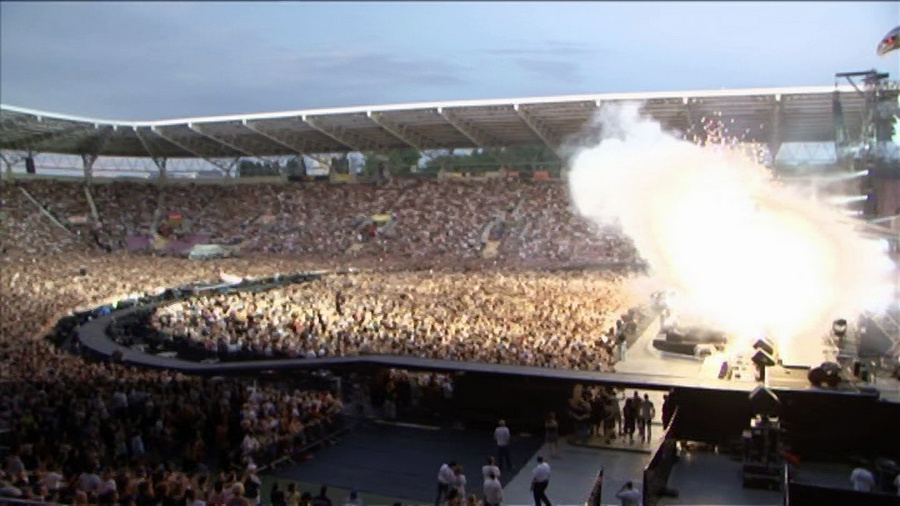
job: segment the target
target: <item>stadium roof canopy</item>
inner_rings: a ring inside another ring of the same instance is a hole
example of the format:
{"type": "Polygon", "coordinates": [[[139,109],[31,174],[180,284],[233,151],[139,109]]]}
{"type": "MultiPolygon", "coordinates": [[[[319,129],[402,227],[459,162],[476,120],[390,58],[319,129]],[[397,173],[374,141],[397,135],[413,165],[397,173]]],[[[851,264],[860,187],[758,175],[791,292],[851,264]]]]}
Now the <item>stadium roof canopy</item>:
{"type": "Polygon", "coordinates": [[[77,117],[4,105],[0,106],[0,149],[52,153],[131,157],[186,158],[236,158],[361,151],[366,152],[400,148],[431,149],[494,147],[545,144],[555,149],[580,135],[597,110],[604,105],[637,101],[643,103],[643,110],[668,129],[699,133],[704,122],[722,120],[729,135],[745,141],[763,142],[776,147],[785,142],[822,142],[834,140],[832,106],[835,91],[839,91],[850,136],[859,132],[865,98],[850,87],[832,87],[782,88],[583,95],[340,108],[153,121],[116,121],[77,117]]]}

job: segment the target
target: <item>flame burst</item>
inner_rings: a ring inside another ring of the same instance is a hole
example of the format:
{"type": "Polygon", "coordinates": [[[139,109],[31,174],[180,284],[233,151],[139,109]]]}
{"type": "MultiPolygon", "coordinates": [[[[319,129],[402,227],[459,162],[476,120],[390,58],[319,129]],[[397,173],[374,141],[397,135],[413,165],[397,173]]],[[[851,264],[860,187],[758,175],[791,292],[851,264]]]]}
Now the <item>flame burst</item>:
{"type": "Polygon", "coordinates": [[[663,131],[658,123],[640,115],[637,104],[602,109],[595,122],[602,132],[599,144],[579,149],[571,159],[568,180],[571,198],[582,215],[599,224],[618,222],[650,265],[653,286],[677,293],[677,311],[695,321],[700,321],[728,332],[734,342],[746,342],[765,336],[778,342],[786,364],[815,364],[821,362],[821,341],[835,318],[848,317],[891,298],[890,259],[876,242],[859,237],[846,217],[773,181],[769,169],[733,150],[704,148],[663,131]]]}

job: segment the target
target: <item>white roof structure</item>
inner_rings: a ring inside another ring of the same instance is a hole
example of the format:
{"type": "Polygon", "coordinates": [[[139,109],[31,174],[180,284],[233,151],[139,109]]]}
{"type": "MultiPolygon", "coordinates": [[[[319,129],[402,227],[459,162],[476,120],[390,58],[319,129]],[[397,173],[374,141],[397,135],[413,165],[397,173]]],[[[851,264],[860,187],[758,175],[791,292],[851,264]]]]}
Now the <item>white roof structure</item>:
{"type": "Polygon", "coordinates": [[[706,118],[722,119],[730,135],[745,140],[779,145],[783,142],[822,142],[834,140],[832,106],[835,91],[839,93],[850,135],[859,132],[865,99],[849,86],[833,87],[780,88],[583,95],[322,109],[156,121],[117,121],[77,117],[4,105],[0,106],[0,149],[99,156],[215,159],[361,151],[365,152],[400,148],[431,149],[494,147],[545,144],[556,150],[582,131],[585,125],[602,105],[629,102],[641,102],[645,113],[661,122],[664,128],[686,132],[706,118]]]}

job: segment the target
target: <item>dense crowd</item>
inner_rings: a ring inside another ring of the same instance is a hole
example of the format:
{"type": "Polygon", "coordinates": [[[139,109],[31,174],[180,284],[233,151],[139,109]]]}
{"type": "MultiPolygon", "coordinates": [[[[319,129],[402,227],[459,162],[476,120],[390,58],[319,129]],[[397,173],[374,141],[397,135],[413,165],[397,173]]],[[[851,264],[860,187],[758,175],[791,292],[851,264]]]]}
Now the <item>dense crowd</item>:
{"type": "Polygon", "coordinates": [[[473,259],[481,256],[485,229],[500,216],[503,225],[501,258],[518,262],[637,261],[636,251],[628,240],[612,228],[602,230],[578,216],[570,206],[565,186],[558,182],[441,182],[398,179],[386,186],[333,185],[326,183],[285,185],[263,184],[244,185],[172,184],[161,187],[152,183],[118,182],[92,185],[90,192],[100,223],[90,226],[74,224],[72,217],[92,217],[93,211],[82,184],[46,180],[2,183],[4,223],[0,230],[4,248],[34,254],[61,253],[99,242],[115,250],[125,249],[127,236],[151,236],[174,213],[179,217],[171,236],[203,235],[213,243],[242,245],[242,252],[324,258],[343,257],[403,258],[408,260],[473,259]],[[389,233],[375,234],[360,247],[360,223],[373,215],[392,215],[394,223],[389,233]],[[69,228],[71,235],[44,216],[22,189],[69,228]]]}
{"type": "MultiPolygon", "coordinates": [[[[467,267],[487,265],[480,257],[484,227],[499,215],[505,215],[507,241],[498,262],[517,265],[530,261],[560,263],[600,249],[597,258],[633,261],[632,246],[613,233],[598,235],[568,210],[564,187],[553,184],[479,184],[397,181],[383,188],[319,185],[186,186],[120,182],[92,186],[92,207],[81,184],[49,181],[0,182],[0,428],[10,452],[0,475],[0,495],[84,504],[173,504],[180,500],[243,504],[259,495],[254,461],[304,444],[308,438],[318,437],[342,404],[327,393],[251,385],[238,379],[212,380],[137,369],[112,361],[95,363],[60,349],[44,338],[54,322],[75,308],[94,307],[106,300],[219,277],[224,272],[250,277],[343,265],[376,268],[435,266],[435,274],[413,273],[332,276],[310,284],[263,293],[257,301],[242,294],[232,299],[192,301],[165,324],[199,323],[185,332],[206,343],[222,339],[266,353],[311,356],[387,353],[589,369],[608,368],[611,351],[601,336],[627,308],[614,277],[591,275],[579,281],[575,276],[506,271],[479,274],[463,273],[467,267]],[[174,233],[204,234],[217,243],[241,243],[248,257],[199,263],[180,258],[129,254],[125,250],[127,236],[148,234],[172,211],[184,217],[174,233]],[[375,234],[360,247],[359,217],[390,213],[396,222],[391,234],[375,234]],[[95,209],[101,223],[84,225],[74,217],[93,216],[95,209]],[[474,345],[482,338],[494,347],[474,345]],[[219,311],[214,319],[203,310],[219,311]]],[[[387,398],[409,382],[401,379],[388,385],[387,398]]]]}
{"type": "Polygon", "coordinates": [[[254,386],[237,379],[211,380],[157,371],[138,370],[115,362],[91,362],[61,350],[40,337],[49,334],[51,324],[73,308],[94,306],[113,295],[152,292],[163,286],[217,277],[222,268],[255,276],[287,268],[282,260],[252,261],[233,259],[207,264],[175,259],[71,252],[53,257],[35,257],[12,254],[1,258],[0,306],[0,434],[11,453],[0,473],[0,495],[84,504],[117,503],[156,504],[182,498],[188,482],[195,483],[191,493],[209,502],[218,487],[230,496],[234,483],[246,483],[249,464],[302,445],[309,439],[320,437],[341,407],[341,401],[324,392],[287,390],[273,386],[254,386]],[[213,465],[229,471],[237,466],[237,475],[217,479],[208,471],[213,465]]]}
{"type": "Polygon", "coordinates": [[[297,357],[309,358],[377,354],[409,355],[418,357],[602,371],[610,370],[619,338],[635,330],[638,316],[622,287],[622,278],[606,272],[408,272],[329,275],[316,280],[266,291],[208,295],[157,308],[151,323],[166,335],[187,337],[224,357],[239,353],[278,358],[297,357]]]}

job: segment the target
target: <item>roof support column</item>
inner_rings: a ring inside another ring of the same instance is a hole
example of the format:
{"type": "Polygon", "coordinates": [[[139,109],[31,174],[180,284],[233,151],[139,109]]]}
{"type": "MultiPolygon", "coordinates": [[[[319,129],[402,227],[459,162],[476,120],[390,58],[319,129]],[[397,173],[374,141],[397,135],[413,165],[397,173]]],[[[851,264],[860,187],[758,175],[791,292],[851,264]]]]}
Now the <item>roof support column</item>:
{"type": "Polygon", "coordinates": [[[0,152],[0,158],[4,162],[5,168],[5,175],[8,180],[14,179],[13,166],[18,163],[25,159],[31,155],[13,155],[7,156],[0,152]]]}
{"type": "Polygon", "coordinates": [[[157,167],[159,171],[159,179],[164,182],[167,178],[167,158],[163,157],[159,157],[153,156],[152,159],[154,163],[157,167]]]}
{"type": "Polygon", "coordinates": [[[784,114],[780,95],[776,95],[774,108],[772,112],[771,125],[767,145],[773,165],[775,160],[783,142],[782,124],[784,114]]]}
{"type": "Polygon", "coordinates": [[[93,166],[98,157],[98,154],[88,153],[83,153],[81,156],[83,163],[84,176],[86,181],[88,185],[92,185],[93,166]]]}

